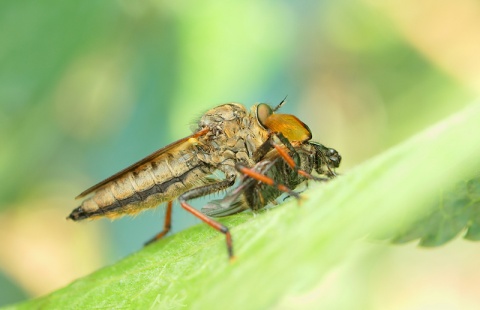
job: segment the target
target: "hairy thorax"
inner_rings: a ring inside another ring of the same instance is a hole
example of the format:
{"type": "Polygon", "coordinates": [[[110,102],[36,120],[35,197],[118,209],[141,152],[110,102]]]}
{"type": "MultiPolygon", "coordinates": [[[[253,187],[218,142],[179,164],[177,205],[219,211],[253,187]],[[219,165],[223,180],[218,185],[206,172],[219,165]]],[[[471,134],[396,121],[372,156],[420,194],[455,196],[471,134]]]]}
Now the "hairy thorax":
{"type": "Polygon", "coordinates": [[[256,163],[253,160],[253,155],[258,147],[266,141],[268,137],[268,131],[260,126],[255,118],[255,113],[247,111],[245,107],[239,104],[233,103],[229,103],[212,109],[206,112],[200,120],[198,124],[199,130],[203,128],[210,128],[209,133],[199,139],[197,156],[201,161],[214,166],[223,172],[227,175],[237,174],[234,167],[236,162],[251,167],[256,163]]]}

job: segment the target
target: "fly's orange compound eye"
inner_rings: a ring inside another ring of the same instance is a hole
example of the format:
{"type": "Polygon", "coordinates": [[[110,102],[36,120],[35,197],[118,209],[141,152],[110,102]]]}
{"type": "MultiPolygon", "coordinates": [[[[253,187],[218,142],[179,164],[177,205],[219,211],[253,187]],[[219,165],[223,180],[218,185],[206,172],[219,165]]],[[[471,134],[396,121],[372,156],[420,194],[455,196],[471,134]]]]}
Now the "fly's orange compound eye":
{"type": "Polygon", "coordinates": [[[307,125],[302,122],[296,117],[292,115],[286,114],[277,114],[273,112],[282,105],[284,100],[277,108],[273,109],[268,105],[263,103],[258,105],[256,113],[259,124],[264,128],[272,132],[278,132],[283,134],[289,141],[294,142],[301,142],[309,140],[312,138],[311,132],[307,125]]]}
{"type": "Polygon", "coordinates": [[[273,114],[273,110],[272,109],[269,105],[265,104],[262,103],[257,106],[257,112],[256,110],[257,119],[259,123],[262,127],[267,128],[267,126],[265,125],[268,118],[269,117],[273,114]]]}
{"type": "Polygon", "coordinates": [[[287,114],[271,114],[265,121],[263,125],[269,130],[273,132],[277,132],[281,133],[291,142],[302,142],[310,140],[312,137],[309,127],[293,115],[287,114]]]}

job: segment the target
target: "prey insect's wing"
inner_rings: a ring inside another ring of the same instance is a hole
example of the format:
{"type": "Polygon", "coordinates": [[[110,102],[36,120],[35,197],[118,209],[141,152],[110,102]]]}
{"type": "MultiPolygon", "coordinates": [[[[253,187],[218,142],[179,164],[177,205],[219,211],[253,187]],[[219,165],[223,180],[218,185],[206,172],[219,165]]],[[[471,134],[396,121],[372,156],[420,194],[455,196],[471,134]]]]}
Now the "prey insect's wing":
{"type": "Polygon", "coordinates": [[[81,198],[95,191],[108,183],[146,163],[147,163],[160,156],[166,153],[175,149],[180,149],[187,146],[190,143],[195,143],[196,139],[197,138],[207,133],[209,130],[206,128],[182,139],[176,141],[158,150],[137,162],[131,165],[97,184],[94,185],[84,191],[77,196],[76,199],[81,198]]]}
{"type": "Polygon", "coordinates": [[[212,217],[222,217],[232,215],[246,210],[249,208],[240,200],[242,192],[238,192],[234,190],[228,194],[222,199],[213,200],[203,207],[202,206],[201,212],[206,215],[212,217]]]}

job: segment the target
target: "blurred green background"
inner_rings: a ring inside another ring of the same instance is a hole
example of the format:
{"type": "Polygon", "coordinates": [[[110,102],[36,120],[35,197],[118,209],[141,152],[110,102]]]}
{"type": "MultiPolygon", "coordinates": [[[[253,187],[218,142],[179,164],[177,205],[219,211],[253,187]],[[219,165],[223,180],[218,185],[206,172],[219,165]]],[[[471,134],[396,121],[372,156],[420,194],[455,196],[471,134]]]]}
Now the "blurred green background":
{"type": "MultiPolygon", "coordinates": [[[[480,93],[480,3],[474,0],[444,1],[391,1],[369,0],[321,1],[136,1],[121,0],[67,2],[62,1],[3,0],[0,6],[0,305],[45,294],[139,249],[146,240],[162,229],[163,207],[143,213],[134,218],[75,223],[64,219],[78,203],[72,199],[81,191],[163,146],[188,134],[192,123],[207,109],[222,103],[235,101],[250,106],[257,102],[277,103],[288,95],[283,111],[293,113],[310,126],[316,140],[335,148],[343,155],[342,172],[407,138],[429,125],[460,109],[480,93]]],[[[378,266],[378,278],[371,285],[381,286],[391,275],[384,270],[402,270],[403,257],[408,257],[412,272],[439,273],[435,266],[425,272],[425,262],[433,260],[408,248],[396,248],[378,266]]],[[[174,211],[173,233],[200,222],[177,207],[174,211]]],[[[414,292],[395,295],[399,287],[383,288],[383,293],[413,306],[422,302],[414,292]]],[[[453,300],[465,300],[455,287],[440,287],[453,300]]],[[[379,309],[392,308],[388,298],[378,303],[379,309]]],[[[438,281],[433,280],[423,285],[435,285],[438,281]]]]}

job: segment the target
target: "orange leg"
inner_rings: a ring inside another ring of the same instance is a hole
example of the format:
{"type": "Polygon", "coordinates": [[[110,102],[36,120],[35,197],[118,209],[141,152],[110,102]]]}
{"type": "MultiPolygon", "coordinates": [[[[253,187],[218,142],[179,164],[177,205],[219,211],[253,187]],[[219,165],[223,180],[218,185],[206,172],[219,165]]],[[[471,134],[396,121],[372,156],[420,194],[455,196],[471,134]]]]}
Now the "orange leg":
{"type": "Polygon", "coordinates": [[[222,224],[208,217],[204,214],[197,210],[187,203],[187,199],[188,200],[204,196],[209,194],[214,193],[232,186],[235,181],[234,175],[224,180],[217,183],[210,184],[192,189],[184,193],[178,198],[181,206],[186,210],[216,230],[224,234],[226,238],[227,249],[230,260],[234,259],[232,242],[232,238],[230,232],[228,228],[222,224]]]}
{"type": "Polygon", "coordinates": [[[299,169],[295,161],[288,153],[285,149],[275,143],[273,139],[276,136],[286,148],[293,154],[297,154],[295,149],[287,138],[284,137],[282,133],[275,132],[271,134],[266,142],[258,148],[256,153],[254,157],[256,161],[260,161],[272,148],[275,148],[284,161],[295,171],[300,175],[308,179],[316,181],[327,181],[328,179],[324,178],[320,178],[312,175],[304,170],[299,169]]]}
{"type": "Polygon", "coordinates": [[[300,197],[299,194],[293,191],[286,186],[282,184],[277,183],[275,180],[263,174],[257,172],[251,169],[241,165],[237,164],[236,169],[240,172],[254,179],[271,186],[278,188],[279,190],[289,194],[297,199],[301,198],[300,197]]]}
{"type": "Polygon", "coordinates": [[[303,170],[299,169],[298,168],[293,159],[284,149],[277,145],[274,145],[274,147],[282,158],[283,158],[288,165],[300,175],[303,176],[308,179],[314,180],[321,179],[315,177],[303,170]]]}
{"type": "Polygon", "coordinates": [[[172,206],[172,201],[169,201],[167,204],[165,217],[164,224],[164,228],[162,231],[152,238],[145,243],[145,246],[150,244],[162,238],[170,231],[171,227],[172,206]]]}
{"type": "MultiPolygon", "coordinates": [[[[327,181],[329,180],[325,178],[321,178],[314,176],[307,172],[298,168],[294,160],[283,148],[278,145],[274,144],[273,139],[271,143],[276,150],[279,154],[290,167],[300,175],[308,179],[316,181],[327,181]]],[[[293,153],[297,153],[296,152],[294,148],[291,144],[288,139],[287,139],[280,133],[276,135],[282,143],[293,153]]]]}
{"type": "Polygon", "coordinates": [[[231,235],[228,228],[222,224],[208,217],[199,211],[194,208],[190,205],[184,201],[180,202],[180,203],[183,208],[216,230],[224,234],[225,234],[226,240],[227,249],[229,257],[232,261],[234,259],[231,235]]]}

